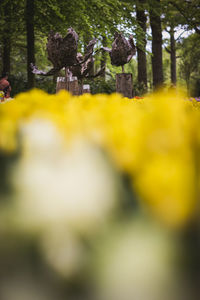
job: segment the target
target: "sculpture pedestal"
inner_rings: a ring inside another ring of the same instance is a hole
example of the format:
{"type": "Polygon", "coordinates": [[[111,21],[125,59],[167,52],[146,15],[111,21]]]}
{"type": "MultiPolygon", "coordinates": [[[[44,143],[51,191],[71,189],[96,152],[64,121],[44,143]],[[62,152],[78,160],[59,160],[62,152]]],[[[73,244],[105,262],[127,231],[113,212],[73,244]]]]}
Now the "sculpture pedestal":
{"type": "Polygon", "coordinates": [[[67,81],[65,77],[59,77],[57,78],[56,93],[57,93],[61,90],[65,90],[69,91],[72,95],[79,95],[79,86],[78,82],[77,77],[73,77],[67,78],[67,81]]]}
{"type": "Polygon", "coordinates": [[[65,77],[57,77],[56,92],[57,93],[61,90],[67,90],[66,86],[66,82],[65,77]]]}
{"type": "Polygon", "coordinates": [[[133,89],[132,74],[130,73],[119,73],[121,74],[116,74],[116,92],[122,94],[124,97],[133,98],[133,89]]]}
{"type": "Polygon", "coordinates": [[[73,95],[79,95],[79,86],[78,82],[77,77],[70,77],[69,79],[68,77],[67,84],[67,90],[73,95]]]}
{"type": "Polygon", "coordinates": [[[84,84],[83,87],[83,94],[86,93],[90,93],[90,85],[88,84],[84,84]]]}

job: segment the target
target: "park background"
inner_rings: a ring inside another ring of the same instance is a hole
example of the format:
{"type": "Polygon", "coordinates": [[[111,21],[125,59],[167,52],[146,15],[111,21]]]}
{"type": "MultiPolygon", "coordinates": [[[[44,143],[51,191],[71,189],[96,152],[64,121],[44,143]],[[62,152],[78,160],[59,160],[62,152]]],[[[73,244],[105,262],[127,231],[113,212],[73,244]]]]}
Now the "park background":
{"type": "MultiPolygon", "coordinates": [[[[40,69],[49,70],[52,64],[47,60],[46,45],[48,33],[52,30],[65,35],[68,27],[73,27],[79,36],[79,51],[83,53],[85,47],[92,38],[96,37],[98,41],[97,48],[104,46],[110,47],[113,41],[114,31],[121,31],[127,36],[133,34],[137,49],[137,55],[126,67],[125,71],[133,73],[135,95],[140,95],[148,89],[150,91],[155,87],[161,84],[173,84],[186,85],[188,92],[191,96],[199,96],[199,59],[200,55],[199,38],[199,0],[187,1],[113,1],[109,0],[103,1],[43,1],[14,1],[2,0],[0,10],[0,69],[9,73],[11,84],[13,88],[12,96],[34,87],[41,88],[51,93],[55,93],[55,78],[44,78],[36,76],[31,72],[30,63],[35,63],[40,69]]],[[[115,75],[119,68],[113,67],[110,63],[109,56],[104,53],[100,53],[96,56],[95,71],[106,65],[106,70],[102,77],[90,82],[92,89],[92,93],[103,92],[110,93],[115,91],[115,75]]]]}
{"type": "Polygon", "coordinates": [[[14,98],[0,104],[0,300],[183,300],[198,300],[200,293],[200,213],[199,206],[200,184],[200,107],[199,98],[200,24],[199,1],[189,0],[104,1],[22,0],[2,0],[0,7],[0,71],[8,72],[14,98]],[[38,67],[47,71],[52,67],[47,58],[46,49],[47,36],[50,30],[60,33],[64,36],[71,25],[79,35],[79,51],[84,52],[84,48],[94,36],[99,40],[96,48],[103,46],[111,47],[115,30],[121,30],[127,38],[132,33],[137,47],[137,55],[125,67],[125,71],[133,74],[135,95],[142,96],[129,99],[117,94],[106,95],[115,91],[115,74],[122,71],[111,65],[109,56],[97,53],[94,72],[106,65],[106,73],[90,82],[93,95],[73,96],[65,91],[55,94],[56,78],[42,78],[31,73],[30,63],[35,63],[38,67]],[[165,86],[163,90],[156,89],[161,85],[165,86]],[[184,89],[175,89],[175,85],[184,89]]]}

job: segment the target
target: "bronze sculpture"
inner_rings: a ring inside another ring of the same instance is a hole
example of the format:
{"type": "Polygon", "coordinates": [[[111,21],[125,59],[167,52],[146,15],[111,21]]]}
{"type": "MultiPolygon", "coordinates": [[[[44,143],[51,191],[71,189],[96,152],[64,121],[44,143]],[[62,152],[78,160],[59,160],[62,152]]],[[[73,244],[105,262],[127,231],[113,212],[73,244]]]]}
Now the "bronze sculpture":
{"type": "MultiPolygon", "coordinates": [[[[96,43],[96,39],[92,39],[86,47],[85,54],[77,53],[78,43],[78,36],[76,32],[75,32],[73,28],[68,28],[67,35],[63,38],[59,33],[55,33],[51,31],[48,37],[47,48],[48,55],[48,59],[53,63],[53,67],[50,71],[46,72],[39,70],[35,65],[31,64],[32,69],[34,74],[45,76],[49,76],[54,75],[60,71],[63,68],[69,69],[72,72],[73,76],[77,76],[79,80],[80,79],[86,77],[87,79],[92,68],[94,63],[93,53],[94,47],[96,43]]],[[[98,76],[99,72],[93,77],[98,76]]],[[[70,74],[67,69],[66,73],[70,74]]]]}
{"type": "Polygon", "coordinates": [[[124,37],[122,33],[120,33],[116,32],[114,36],[114,41],[112,44],[112,48],[103,47],[100,49],[109,53],[111,60],[111,64],[117,66],[122,66],[122,71],[124,74],[124,64],[128,63],[136,52],[136,48],[134,44],[133,37],[131,34],[128,40],[124,37]]]}
{"type": "Polygon", "coordinates": [[[35,65],[31,64],[32,70],[34,74],[45,76],[49,76],[57,74],[62,68],[67,68],[71,66],[77,66],[82,64],[88,60],[93,53],[93,49],[96,43],[96,39],[91,40],[86,48],[86,52],[84,56],[80,58],[77,54],[78,42],[78,36],[73,28],[68,28],[67,35],[63,38],[59,33],[55,33],[51,31],[48,37],[47,48],[48,55],[48,59],[53,63],[53,67],[50,71],[46,72],[39,70],[35,65]]]}
{"type": "Polygon", "coordinates": [[[94,75],[91,75],[91,71],[93,67],[94,63],[93,53],[95,44],[97,43],[96,39],[92,39],[86,47],[86,50],[83,56],[81,53],[77,53],[78,45],[78,36],[76,32],[75,32],[73,28],[68,28],[67,35],[63,38],[59,33],[55,33],[51,31],[48,37],[47,48],[48,55],[48,59],[50,60],[53,65],[53,67],[50,71],[46,72],[38,69],[35,65],[31,64],[32,70],[34,74],[45,76],[57,75],[61,69],[65,68],[65,75],[68,82],[73,76],[77,77],[81,84],[80,93],[82,93],[83,87],[83,79],[85,78],[90,79],[99,76],[104,72],[105,68],[101,68],[99,72],[94,75]]]}
{"type": "MultiPolygon", "coordinates": [[[[58,75],[60,70],[64,68],[65,72],[66,82],[70,82],[72,76],[77,77],[81,84],[80,93],[82,93],[83,85],[83,78],[89,79],[94,78],[101,75],[105,72],[105,67],[101,68],[100,71],[93,75],[94,74],[90,74],[94,64],[94,46],[96,45],[96,39],[92,39],[87,46],[84,55],[77,52],[78,48],[78,36],[73,28],[68,28],[67,34],[64,38],[58,33],[51,31],[48,37],[47,46],[48,58],[54,66],[50,71],[46,72],[38,69],[35,65],[31,64],[32,70],[33,73],[44,76],[58,75]]],[[[133,41],[133,37],[131,34],[128,40],[124,37],[122,33],[115,32],[114,39],[111,49],[104,47],[100,48],[100,50],[105,51],[109,53],[111,60],[111,64],[117,66],[122,66],[122,71],[124,74],[124,64],[128,63],[136,52],[136,48],[133,41]]],[[[99,51],[98,49],[95,53],[99,51]]]]}
{"type": "MultiPolygon", "coordinates": [[[[49,76],[57,74],[62,68],[66,68],[71,67],[72,74],[78,73],[77,77],[88,77],[88,72],[90,68],[94,61],[92,55],[93,57],[93,50],[96,43],[96,39],[91,40],[87,46],[85,55],[83,56],[79,53],[77,53],[78,43],[78,36],[73,28],[68,28],[67,34],[64,38],[58,33],[51,31],[48,37],[47,48],[48,55],[48,59],[53,63],[53,67],[50,71],[46,72],[39,70],[35,65],[31,64],[32,72],[38,75],[49,76]]],[[[136,48],[133,41],[133,37],[131,34],[128,40],[124,37],[122,33],[116,32],[114,36],[114,41],[111,49],[104,47],[100,49],[109,53],[111,60],[111,64],[117,66],[122,66],[122,72],[124,72],[124,64],[128,63],[136,52],[136,48]]],[[[101,73],[104,70],[100,70],[101,73]]],[[[99,51],[97,49],[96,53],[99,51]]]]}
{"type": "Polygon", "coordinates": [[[69,77],[74,76],[76,76],[80,82],[80,92],[82,95],[83,89],[83,79],[92,79],[97,77],[103,74],[105,70],[105,67],[101,68],[95,75],[91,74],[94,64],[93,51],[90,56],[88,56],[88,52],[86,48],[86,53],[83,57],[81,53],[78,53],[77,55],[77,59],[80,63],[76,65],[72,66],[69,67],[69,72],[71,72],[71,75],[70,73],[69,77]]]}

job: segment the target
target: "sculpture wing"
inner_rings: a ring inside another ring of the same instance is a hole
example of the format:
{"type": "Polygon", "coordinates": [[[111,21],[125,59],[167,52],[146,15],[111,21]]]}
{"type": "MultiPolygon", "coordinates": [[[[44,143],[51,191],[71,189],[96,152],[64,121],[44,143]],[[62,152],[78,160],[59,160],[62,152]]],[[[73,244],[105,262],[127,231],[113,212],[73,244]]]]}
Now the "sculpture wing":
{"type": "Polygon", "coordinates": [[[83,64],[93,55],[94,47],[97,41],[98,40],[94,39],[93,40],[92,39],[86,47],[86,51],[84,56],[82,60],[80,61],[79,59],[78,64],[83,64]]]}
{"type": "Polygon", "coordinates": [[[78,41],[78,37],[77,33],[72,29],[74,28],[69,28],[67,34],[63,39],[63,43],[60,46],[60,57],[63,67],[70,66],[77,64],[77,58],[78,41]]]}
{"type": "Polygon", "coordinates": [[[60,55],[60,49],[59,49],[62,42],[62,36],[59,34],[52,31],[49,33],[47,45],[46,46],[48,55],[48,59],[52,62],[53,66],[57,68],[61,68],[60,64],[58,59],[60,55]]]}
{"type": "Polygon", "coordinates": [[[128,44],[129,42],[129,48],[127,62],[129,62],[133,56],[134,55],[136,54],[136,48],[133,40],[133,36],[131,35],[129,38],[128,44]]]}
{"type": "Polygon", "coordinates": [[[31,63],[30,65],[32,70],[32,74],[33,73],[37,75],[46,76],[51,76],[56,74],[61,70],[59,69],[53,68],[48,71],[49,72],[45,72],[43,71],[38,69],[35,65],[31,63]]]}
{"type": "Polygon", "coordinates": [[[81,72],[83,77],[87,77],[87,76],[90,72],[92,69],[94,64],[94,60],[93,57],[91,57],[82,65],[81,72]]]}
{"type": "Polygon", "coordinates": [[[113,49],[111,49],[107,47],[101,47],[100,50],[102,50],[110,54],[112,50],[113,49]]]}
{"type": "Polygon", "coordinates": [[[78,41],[78,37],[77,33],[72,29],[74,28],[69,28],[65,37],[63,39],[62,37],[59,33],[55,33],[51,31],[48,37],[47,47],[48,57],[48,58],[52,63],[55,69],[61,69],[65,67],[71,66],[77,63],[76,57],[77,55],[78,41]]]}

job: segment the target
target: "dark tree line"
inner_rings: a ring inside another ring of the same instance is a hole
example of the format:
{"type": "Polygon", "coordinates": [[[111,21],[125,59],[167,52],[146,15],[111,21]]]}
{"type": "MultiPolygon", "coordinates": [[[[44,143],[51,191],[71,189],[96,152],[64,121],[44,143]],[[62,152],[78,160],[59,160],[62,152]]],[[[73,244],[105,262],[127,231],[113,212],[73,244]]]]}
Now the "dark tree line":
{"type": "Polygon", "coordinates": [[[26,17],[26,28],[27,36],[26,34],[27,40],[27,70],[28,84],[28,88],[31,88],[35,86],[34,80],[35,78],[34,74],[33,74],[30,66],[32,62],[33,63],[35,64],[35,47],[34,24],[34,12],[35,8],[34,3],[36,1],[32,0],[26,0],[25,19],[26,17]]]}
{"type": "MultiPolygon", "coordinates": [[[[156,88],[163,84],[164,80],[163,69],[163,40],[162,33],[165,28],[170,33],[170,44],[166,49],[170,53],[171,69],[171,82],[175,85],[177,80],[176,67],[176,42],[174,34],[178,24],[187,30],[192,29],[199,35],[200,31],[200,14],[199,1],[195,0],[188,1],[174,0],[176,1],[160,0],[136,0],[116,1],[106,0],[76,1],[49,0],[45,1],[33,0],[2,0],[0,8],[1,17],[0,20],[0,45],[1,71],[12,73],[13,50],[18,49],[22,54],[22,59],[25,59],[27,64],[27,88],[29,89],[35,86],[35,75],[31,72],[30,63],[35,63],[37,50],[35,45],[38,36],[47,36],[49,31],[53,29],[65,34],[67,28],[71,26],[77,31],[84,47],[90,38],[94,36],[98,38],[104,47],[110,44],[113,38],[114,32],[120,28],[125,32],[128,30],[134,32],[137,46],[137,79],[139,86],[143,87],[143,91],[147,90],[147,58],[146,54],[147,34],[147,29],[150,23],[151,32],[152,54],[152,67],[153,87],[156,88]]],[[[101,62],[101,66],[106,65],[107,61],[106,55],[102,52],[101,62]]]]}

